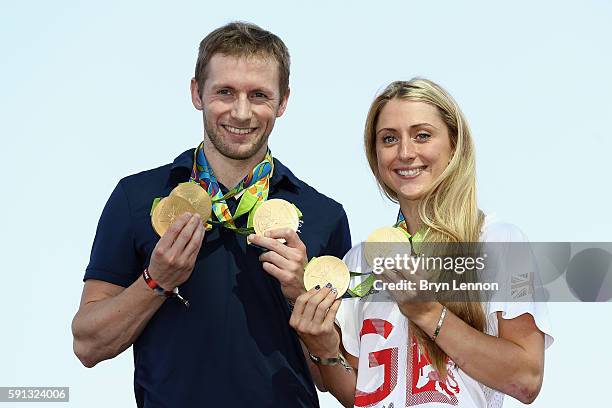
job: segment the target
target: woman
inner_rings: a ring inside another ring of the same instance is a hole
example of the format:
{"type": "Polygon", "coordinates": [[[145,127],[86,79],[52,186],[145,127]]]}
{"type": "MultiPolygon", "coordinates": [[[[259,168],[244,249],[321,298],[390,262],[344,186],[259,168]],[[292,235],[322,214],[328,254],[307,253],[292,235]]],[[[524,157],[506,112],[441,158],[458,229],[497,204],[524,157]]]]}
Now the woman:
{"type": "MultiPolygon", "coordinates": [[[[538,395],[543,379],[544,349],[552,342],[545,305],[531,301],[509,302],[505,298],[483,303],[466,299],[450,302],[414,300],[419,291],[384,291],[358,299],[335,300],[335,288],[314,288],[297,299],[290,323],[297,331],[319,368],[324,385],[345,406],[398,408],[406,406],[435,407],[451,406],[472,407],[497,407],[502,405],[504,393],[530,404],[538,395]]],[[[516,227],[495,221],[481,213],[476,206],[474,149],[468,125],[454,100],[441,87],[424,78],[391,83],[372,103],[365,126],[365,148],[370,167],[381,189],[391,200],[400,204],[399,226],[412,238],[412,243],[500,242],[523,241],[524,237],[516,227]]],[[[362,247],[358,244],[343,259],[351,271],[367,272],[362,247]]],[[[396,282],[408,278],[410,274],[386,270],[381,276],[383,282],[396,282]]]]}

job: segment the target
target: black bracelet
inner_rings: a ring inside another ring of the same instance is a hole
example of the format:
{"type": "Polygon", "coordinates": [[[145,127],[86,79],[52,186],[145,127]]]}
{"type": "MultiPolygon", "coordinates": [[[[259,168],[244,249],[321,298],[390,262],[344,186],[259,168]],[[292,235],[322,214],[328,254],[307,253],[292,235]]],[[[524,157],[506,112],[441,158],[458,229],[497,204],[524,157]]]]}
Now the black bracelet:
{"type": "Polygon", "coordinates": [[[287,303],[288,304],[290,313],[292,313],[295,305],[295,302],[290,300],[291,299],[286,299],[287,303]]]}

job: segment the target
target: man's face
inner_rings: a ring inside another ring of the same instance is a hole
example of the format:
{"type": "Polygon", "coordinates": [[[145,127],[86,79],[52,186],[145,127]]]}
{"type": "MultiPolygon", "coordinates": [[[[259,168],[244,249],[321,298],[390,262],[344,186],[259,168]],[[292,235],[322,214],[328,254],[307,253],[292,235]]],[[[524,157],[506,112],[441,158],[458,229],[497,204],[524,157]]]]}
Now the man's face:
{"type": "Polygon", "coordinates": [[[279,70],[277,62],[273,58],[257,57],[237,57],[220,54],[214,54],[208,63],[206,79],[200,97],[197,84],[193,79],[191,86],[193,105],[199,110],[203,110],[205,134],[217,151],[227,158],[238,160],[245,160],[266,150],[268,138],[273,128],[276,119],[284,113],[288,97],[288,92],[281,100],[279,86],[279,70]]]}

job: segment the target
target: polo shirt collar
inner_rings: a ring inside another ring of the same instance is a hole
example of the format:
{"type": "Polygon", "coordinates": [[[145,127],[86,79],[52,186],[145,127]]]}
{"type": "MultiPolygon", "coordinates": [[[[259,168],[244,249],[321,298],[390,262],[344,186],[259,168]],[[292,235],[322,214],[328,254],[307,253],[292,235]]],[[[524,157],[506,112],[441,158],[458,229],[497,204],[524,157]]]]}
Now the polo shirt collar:
{"type": "MultiPolygon", "coordinates": [[[[274,157],[274,171],[270,182],[271,186],[278,187],[279,183],[286,183],[295,189],[299,189],[301,184],[295,175],[285,166],[278,160],[274,157]]],[[[179,169],[186,169],[191,172],[193,166],[193,162],[195,147],[184,152],[175,158],[171,167],[172,170],[179,169]]]]}
{"type": "Polygon", "coordinates": [[[182,153],[174,159],[173,164],[172,162],[171,171],[179,168],[186,168],[191,171],[193,166],[193,162],[195,147],[182,153]]]}

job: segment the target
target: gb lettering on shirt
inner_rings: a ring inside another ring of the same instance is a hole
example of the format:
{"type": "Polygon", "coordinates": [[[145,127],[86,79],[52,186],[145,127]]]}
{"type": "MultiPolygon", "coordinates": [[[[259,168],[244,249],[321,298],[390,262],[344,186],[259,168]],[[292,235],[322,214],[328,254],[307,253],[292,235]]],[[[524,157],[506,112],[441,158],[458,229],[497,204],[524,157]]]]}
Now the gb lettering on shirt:
{"type": "Polygon", "coordinates": [[[367,318],[363,320],[360,335],[359,377],[355,398],[355,407],[401,407],[426,406],[433,403],[455,406],[459,404],[458,396],[461,391],[453,373],[453,363],[449,361],[447,377],[443,380],[431,365],[428,355],[420,350],[414,336],[409,337],[406,322],[399,318],[397,322],[388,315],[388,320],[379,318],[367,318]]]}
{"type": "Polygon", "coordinates": [[[426,352],[422,352],[414,336],[410,336],[410,350],[407,365],[407,384],[409,385],[406,389],[406,407],[415,406],[427,403],[434,402],[442,403],[452,405],[458,405],[457,395],[460,391],[459,385],[454,376],[452,369],[454,365],[449,359],[447,366],[447,375],[445,379],[441,378],[439,372],[434,369],[426,352]]]}

